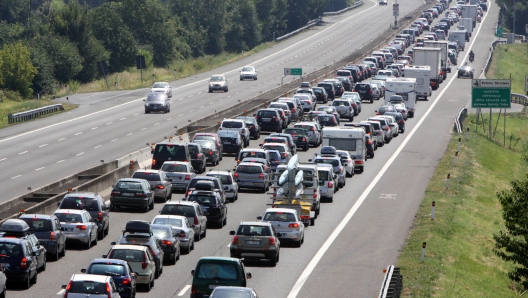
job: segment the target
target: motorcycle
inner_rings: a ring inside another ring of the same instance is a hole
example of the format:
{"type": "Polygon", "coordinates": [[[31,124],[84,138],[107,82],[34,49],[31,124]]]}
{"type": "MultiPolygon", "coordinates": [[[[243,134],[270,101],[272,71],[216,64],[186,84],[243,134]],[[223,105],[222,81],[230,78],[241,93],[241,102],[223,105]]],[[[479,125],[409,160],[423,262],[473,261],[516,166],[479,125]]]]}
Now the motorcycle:
{"type": "Polygon", "coordinates": [[[469,61],[472,62],[474,61],[474,55],[470,55],[469,57],[469,61]]]}

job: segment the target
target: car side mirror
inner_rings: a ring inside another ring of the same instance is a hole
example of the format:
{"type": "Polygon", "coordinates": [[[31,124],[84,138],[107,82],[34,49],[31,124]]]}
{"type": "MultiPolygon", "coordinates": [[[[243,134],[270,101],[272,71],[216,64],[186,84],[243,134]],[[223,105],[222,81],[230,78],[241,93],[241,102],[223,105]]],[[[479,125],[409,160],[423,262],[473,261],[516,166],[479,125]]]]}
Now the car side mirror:
{"type": "Polygon", "coordinates": [[[257,216],[257,220],[262,220],[262,216],[257,216]]]}
{"type": "Polygon", "coordinates": [[[102,258],[107,258],[107,255],[102,255],[102,258]]]}
{"type": "Polygon", "coordinates": [[[85,270],[84,268],[80,270],[82,273],[86,273],[86,268],[85,270]]]}
{"type": "Polygon", "coordinates": [[[236,234],[236,232],[235,231],[231,231],[230,230],[229,235],[233,235],[232,236],[236,234]]]}
{"type": "Polygon", "coordinates": [[[229,190],[229,187],[225,186],[224,189],[225,190],[229,190]]]}
{"type": "Polygon", "coordinates": [[[109,243],[112,245],[116,245],[118,243],[114,242],[109,243]]]}
{"type": "Polygon", "coordinates": [[[194,276],[195,270],[191,270],[191,276],[194,276]]]}
{"type": "Polygon", "coordinates": [[[40,256],[41,252],[40,254],[40,251],[37,250],[33,252],[35,257],[36,255],[37,257],[40,256]]]}
{"type": "Polygon", "coordinates": [[[58,201],[57,206],[60,206],[60,202],[59,203],[58,201]]]}
{"type": "Polygon", "coordinates": [[[308,162],[312,162],[313,160],[312,159],[308,159],[308,162]]]}
{"type": "Polygon", "coordinates": [[[251,279],[252,278],[252,274],[250,272],[246,273],[246,275],[247,279],[251,279]]]}

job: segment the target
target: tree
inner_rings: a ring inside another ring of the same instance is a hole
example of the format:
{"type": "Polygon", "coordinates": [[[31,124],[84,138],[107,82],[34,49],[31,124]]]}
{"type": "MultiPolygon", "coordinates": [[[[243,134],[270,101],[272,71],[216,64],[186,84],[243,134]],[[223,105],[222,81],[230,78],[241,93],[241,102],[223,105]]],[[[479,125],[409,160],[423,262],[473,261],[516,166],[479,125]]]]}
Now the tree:
{"type": "Polygon", "coordinates": [[[55,93],[55,89],[57,84],[57,81],[55,77],[54,64],[48,54],[46,49],[39,43],[34,40],[30,46],[31,58],[32,64],[34,65],[38,72],[35,76],[32,82],[34,92],[42,94],[51,94],[55,93]]]}
{"type": "Polygon", "coordinates": [[[502,191],[497,194],[502,207],[502,216],[504,220],[506,231],[500,230],[498,234],[494,235],[495,245],[494,253],[505,261],[512,262],[516,265],[514,269],[507,274],[512,281],[520,282],[524,289],[528,289],[528,260],[527,256],[528,248],[528,222],[527,218],[528,210],[528,180],[522,181],[514,180],[510,183],[511,189],[502,191]]]}
{"type": "Polygon", "coordinates": [[[229,9],[232,13],[232,18],[230,21],[230,28],[226,34],[226,44],[227,42],[226,50],[232,52],[238,52],[250,49],[259,44],[261,40],[261,33],[256,11],[254,4],[251,0],[240,0],[231,3],[232,7],[229,9]]]}
{"type": "Polygon", "coordinates": [[[496,0],[496,2],[501,8],[501,14],[503,17],[502,23],[513,32],[513,28],[515,25],[515,34],[525,34],[525,26],[528,22],[528,2],[520,0],[496,0]],[[515,24],[513,24],[513,16],[515,10],[515,24]]]}
{"type": "Polygon", "coordinates": [[[31,95],[33,91],[31,87],[33,78],[37,72],[36,68],[31,64],[29,49],[20,42],[16,42],[18,43],[5,45],[1,51],[0,49],[0,80],[1,86],[10,90],[17,91],[23,96],[27,97],[31,95]]]}
{"type": "MultiPolygon", "coordinates": [[[[77,76],[82,70],[84,61],[75,43],[71,41],[65,36],[60,36],[55,34],[51,34],[46,36],[39,36],[34,39],[32,43],[35,50],[36,57],[42,58],[39,62],[44,63],[48,61],[53,68],[54,77],[60,82],[65,83],[77,76]],[[47,57],[43,58],[41,55],[45,53],[38,53],[40,49],[44,50],[47,57]]],[[[39,63],[39,67],[43,66],[39,63]]]]}

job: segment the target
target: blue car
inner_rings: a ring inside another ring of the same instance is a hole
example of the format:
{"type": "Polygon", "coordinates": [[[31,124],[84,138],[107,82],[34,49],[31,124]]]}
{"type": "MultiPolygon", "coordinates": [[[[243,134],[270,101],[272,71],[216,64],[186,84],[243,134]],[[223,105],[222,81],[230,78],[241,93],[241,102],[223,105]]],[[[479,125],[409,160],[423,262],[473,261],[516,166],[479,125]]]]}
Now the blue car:
{"type": "Polygon", "coordinates": [[[136,297],[136,282],[137,274],[132,270],[127,261],[116,259],[94,259],[86,269],[81,269],[82,273],[90,274],[111,276],[121,297],[136,297]]]}

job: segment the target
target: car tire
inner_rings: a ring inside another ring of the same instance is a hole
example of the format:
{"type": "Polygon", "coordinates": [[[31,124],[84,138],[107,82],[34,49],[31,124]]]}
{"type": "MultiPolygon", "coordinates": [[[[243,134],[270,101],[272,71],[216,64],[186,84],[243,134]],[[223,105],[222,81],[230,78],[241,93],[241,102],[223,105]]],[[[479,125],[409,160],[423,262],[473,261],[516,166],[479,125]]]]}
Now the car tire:
{"type": "Polygon", "coordinates": [[[329,198],[328,201],[329,203],[333,203],[333,196],[329,198]]]}
{"type": "Polygon", "coordinates": [[[31,280],[31,282],[30,280],[31,284],[37,284],[38,274],[35,270],[35,274],[34,276],[31,280]]]}
{"type": "Polygon", "coordinates": [[[372,104],[373,103],[373,99],[370,99],[370,103],[372,104]]]}
{"type": "Polygon", "coordinates": [[[255,76],[254,78],[255,82],[257,80],[257,76],[255,76]]]}
{"type": "Polygon", "coordinates": [[[311,218],[310,221],[310,226],[314,226],[315,224],[315,218],[311,218]]]}
{"type": "Polygon", "coordinates": [[[149,114],[151,112],[149,110],[145,109],[145,114],[149,114]]]}
{"type": "Polygon", "coordinates": [[[47,265],[47,258],[45,255],[44,259],[44,263],[40,269],[41,272],[46,271],[47,265]]]}
{"type": "Polygon", "coordinates": [[[308,151],[309,149],[309,144],[306,144],[304,148],[304,151],[308,151]]]}
{"type": "Polygon", "coordinates": [[[93,241],[92,246],[93,246],[97,245],[98,241],[98,236],[97,234],[93,241]]]}
{"type": "Polygon", "coordinates": [[[98,232],[97,235],[98,240],[103,240],[104,238],[104,229],[102,229],[101,232],[98,232]]]}
{"type": "Polygon", "coordinates": [[[222,222],[222,226],[221,224],[222,227],[227,225],[227,215],[222,222]]]}
{"type": "Polygon", "coordinates": [[[63,249],[60,255],[62,256],[60,257],[65,257],[66,253],[66,244],[64,244],[63,249]]]}
{"type": "Polygon", "coordinates": [[[207,91],[210,93],[214,92],[210,89],[207,91]]]}
{"type": "Polygon", "coordinates": [[[279,255],[275,256],[270,259],[270,265],[273,267],[277,266],[276,265],[279,260],[279,255]]]}
{"type": "Polygon", "coordinates": [[[60,254],[58,246],[57,245],[56,251],[52,258],[53,260],[58,261],[60,257],[60,254]]]}
{"type": "Polygon", "coordinates": [[[346,177],[349,177],[347,178],[353,177],[353,174],[351,173],[346,172],[346,177]]]}
{"type": "Polygon", "coordinates": [[[145,290],[148,292],[150,292],[152,287],[153,282],[154,284],[154,279],[152,279],[152,281],[145,285],[145,290]]]}
{"type": "Polygon", "coordinates": [[[171,200],[172,198],[172,192],[171,190],[166,198],[165,202],[166,200],[166,202],[171,200]]]}
{"type": "Polygon", "coordinates": [[[88,241],[84,246],[85,250],[89,250],[91,248],[92,244],[92,240],[90,238],[88,241]]]}
{"type": "Polygon", "coordinates": [[[149,205],[148,208],[150,208],[150,210],[153,210],[154,208],[154,197],[152,201],[149,205]]]}
{"type": "Polygon", "coordinates": [[[194,236],[194,240],[195,242],[199,242],[201,239],[201,231],[194,236]]]}

